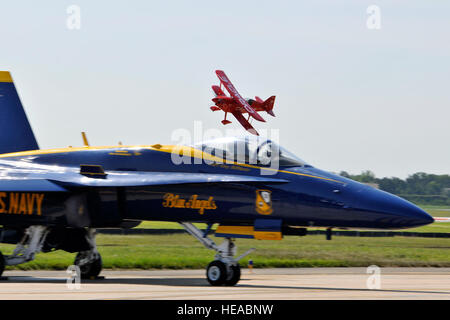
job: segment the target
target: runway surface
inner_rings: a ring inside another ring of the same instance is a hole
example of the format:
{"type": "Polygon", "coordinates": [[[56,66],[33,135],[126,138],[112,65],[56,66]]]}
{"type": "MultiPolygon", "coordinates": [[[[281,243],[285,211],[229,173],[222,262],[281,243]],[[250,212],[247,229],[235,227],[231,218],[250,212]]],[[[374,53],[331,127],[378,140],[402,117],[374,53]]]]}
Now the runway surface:
{"type": "Polygon", "coordinates": [[[372,274],[366,273],[366,268],[297,268],[293,269],[255,269],[251,274],[249,269],[243,269],[241,281],[234,287],[212,287],[206,282],[204,270],[150,271],[103,271],[104,280],[83,280],[79,289],[69,289],[67,282],[69,275],[64,271],[7,271],[3,274],[9,279],[0,281],[0,299],[193,299],[197,300],[232,299],[387,299],[450,299],[450,268],[381,268],[380,289],[367,289],[367,280],[372,274]]]}

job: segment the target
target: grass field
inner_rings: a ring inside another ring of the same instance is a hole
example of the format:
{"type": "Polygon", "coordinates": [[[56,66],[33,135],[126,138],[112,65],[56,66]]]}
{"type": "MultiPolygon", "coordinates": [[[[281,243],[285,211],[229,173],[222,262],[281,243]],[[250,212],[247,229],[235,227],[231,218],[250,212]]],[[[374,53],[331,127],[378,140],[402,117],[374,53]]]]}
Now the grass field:
{"type": "MultiPolygon", "coordinates": [[[[258,249],[247,258],[241,261],[241,266],[246,266],[249,258],[254,261],[254,267],[341,267],[354,266],[364,267],[373,264],[383,267],[391,266],[442,267],[450,267],[450,239],[440,238],[422,238],[400,237],[377,238],[353,237],[333,237],[333,241],[327,241],[324,236],[312,236],[302,237],[286,237],[281,241],[264,241],[240,239],[236,241],[239,254],[252,247],[258,249]]],[[[186,234],[160,235],[105,235],[101,234],[97,237],[98,247],[103,258],[104,268],[113,269],[125,268],[140,269],[159,269],[204,268],[214,257],[214,252],[206,249],[194,238],[186,234]]],[[[61,251],[56,251],[50,253],[38,254],[36,259],[32,262],[13,267],[7,267],[7,269],[65,269],[72,264],[75,255],[61,251]]],[[[450,223],[436,223],[431,226],[408,230],[414,231],[439,232],[450,232],[450,223]]],[[[176,223],[160,222],[146,222],[138,227],[155,228],[181,228],[176,223]]],[[[434,216],[450,216],[448,208],[433,207],[425,209],[434,216]]],[[[5,254],[10,254],[15,246],[2,244],[0,250],[5,254]]]]}
{"type": "MultiPolygon", "coordinates": [[[[380,266],[421,266],[450,267],[450,239],[416,238],[397,237],[391,238],[370,238],[334,237],[332,241],[328,241],[322,236],[309,236],[305,237],[287,237],[281,241],[237,240],[239,254],[252,247],[258,248],[250,255],[255,267],[331,267],[366,266],[373,264],[380,266]]],[[[142,235],[138,236],[98,235],[99,250],[102,255],[105,268],[159,269],[164,268],[174,269],[185,268],[204,268],[214,257],[214,253],[206,249],[193,238],[186,234],[176,234],[172,235],[142,235]]],[[[37,255],[36,261],[14,267],[21,269],[63,269],[72,264],[75,255],[61,251],[57,251],[50,253],[37,255]]],[[[13,245],[2,245],[1,250],[6,254],[12,251],[13,245]]],[[[241,265],[246,266],[249,259],[243,259],[241,265]]]]}

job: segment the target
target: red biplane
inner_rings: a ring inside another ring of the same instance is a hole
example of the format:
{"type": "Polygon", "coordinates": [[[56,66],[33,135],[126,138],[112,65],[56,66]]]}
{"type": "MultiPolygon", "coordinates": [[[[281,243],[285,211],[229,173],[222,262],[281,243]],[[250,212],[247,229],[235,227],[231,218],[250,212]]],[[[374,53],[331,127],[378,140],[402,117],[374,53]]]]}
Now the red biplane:
{"type": "Polygon", "coordinates": [[[257,131],[252,126],[249,121],[251,116],[258,121],[265,122],[265,120],[257,113],[260,111],[265,111],[272,116],[275,116],[272,110],[274,105],[275,97],[274,95],[264,101],[256,96],[255,99],[244,99],[237,91],[224,72],[220,70],[216,70],[216,73],[220,81],[220,86],[214,85],[212,87],[216,97],[211,100],[216,104],[210,108],[213,111],[223,110],[225,113],[225,117],[222,121],[222,124],[226,125],[232,122],[226,119],[228,113],[231,113],[241,124],[246,130],[255,135],[259,135],[257,131]],[[222,91],[222,84],[230,94],[230,96],[228,96],[222,91]],[[242,115],[247,112],[249,115],[247,119],[242,115]]]}

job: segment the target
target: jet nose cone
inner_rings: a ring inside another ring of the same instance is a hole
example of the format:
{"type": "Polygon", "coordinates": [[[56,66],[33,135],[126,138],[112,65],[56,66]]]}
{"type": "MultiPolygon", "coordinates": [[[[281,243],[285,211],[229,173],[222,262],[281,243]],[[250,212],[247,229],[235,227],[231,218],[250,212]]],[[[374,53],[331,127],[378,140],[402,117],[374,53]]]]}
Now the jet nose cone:
{"type": "Polygon", "coordinates": [[[426,225],[434,222],[433,217],[423,210],[417,206],[405,200],[401,199],[404,202],[398,210],[398,214],[404,217],[406,227],[416,227],[426,225]]]}
{"type": "Polygon", "coordinates": [[[426,212],[417,206],[408,201],[396,196],[383,191],[367,187],[359,190],[361,195],[355,204],[361,209],[368,212],[373,212],[377,217],[377,223],[385,227],[394,229],[399,228],[411,228],[426,225],[434,222],[434,219],[426,212]]]}

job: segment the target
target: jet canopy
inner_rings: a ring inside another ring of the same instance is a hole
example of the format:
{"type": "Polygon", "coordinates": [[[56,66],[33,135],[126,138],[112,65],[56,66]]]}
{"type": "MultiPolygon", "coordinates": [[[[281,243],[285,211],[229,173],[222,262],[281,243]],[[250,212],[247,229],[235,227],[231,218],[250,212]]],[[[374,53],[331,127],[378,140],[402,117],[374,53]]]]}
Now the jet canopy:
{"type": "Polygon", "coordinates": [[[265,139],[257,137],[227,137],[204,141],[193,145],[193,147],[197,149],[221,159],[225,162],[229,161],[234,162],[264,166],[271,166],[276,160],[280,166],[310,166],[305,162],[270,139],[265,139]]]}

